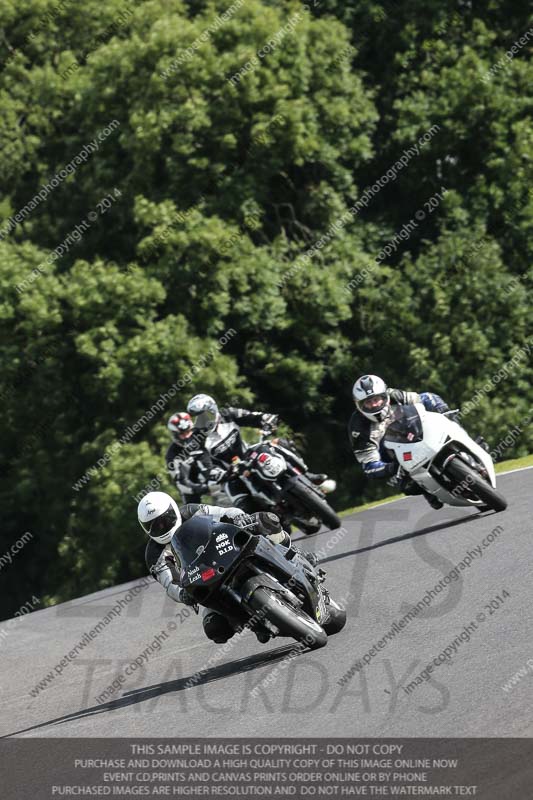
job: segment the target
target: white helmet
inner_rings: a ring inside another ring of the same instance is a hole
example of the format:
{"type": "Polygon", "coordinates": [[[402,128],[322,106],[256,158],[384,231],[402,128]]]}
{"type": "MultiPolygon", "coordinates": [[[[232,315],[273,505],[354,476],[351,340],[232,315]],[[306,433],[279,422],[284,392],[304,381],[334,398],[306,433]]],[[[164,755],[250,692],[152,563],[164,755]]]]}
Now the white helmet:
{"type": "Polygon", "coordinates": [[[171,496],[163,492],[149,492],[142,498],[138,505],[138,520],[144,531],[155,541],[161,544],[169,543],[173,535],[180,526],[182,521],[180,512],[176,503],[171,496]]]}
{"type": "Polygon", "coordinates": [[[211,431],[215,429],[220,421],[220,415],[217,404],[211,396],[204,394],[196,394],[189,402],[187,408],[188,412],[194,419],[196,429],[207,431],[211,431]]]}
{"type": "Polygon", "coordinates": [[[379,377],[374,375],[363,375],[357,379],[353,386],[352,393],[354,401],[359,412],[372,421],[382,421],[387,417],[390,406],[390,400],[387,386],[383,380],[379,377]]]}

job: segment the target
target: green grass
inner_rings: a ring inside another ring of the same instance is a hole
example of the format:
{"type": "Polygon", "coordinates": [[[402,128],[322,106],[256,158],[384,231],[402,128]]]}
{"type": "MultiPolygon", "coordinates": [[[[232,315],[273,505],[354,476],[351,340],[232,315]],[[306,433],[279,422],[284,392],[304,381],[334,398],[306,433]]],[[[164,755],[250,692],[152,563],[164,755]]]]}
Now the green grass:
{"type": "Polygon", "coordinates": [[[533,455],[529,455],[524,457],[512,460],[501,462],[495,465],[495,469],[496,473],[509,470],[513,470],[518,469],[529,466],[533,466],[533,455]]]}
{"type": "MultiPolygon", "coordinates": [[[[519,469],[524,467],[533,466],[533,454],[520,458],[501,462],[495,465],[495,469],[496,473],[519,469]]],[[[366,510],[373,507],[381,505],[406,496],[402,494],[398,494],[378,500],[373,501],[357,506],[339,512],[339,516],[343,517],[350,514],[366,510]]]]}

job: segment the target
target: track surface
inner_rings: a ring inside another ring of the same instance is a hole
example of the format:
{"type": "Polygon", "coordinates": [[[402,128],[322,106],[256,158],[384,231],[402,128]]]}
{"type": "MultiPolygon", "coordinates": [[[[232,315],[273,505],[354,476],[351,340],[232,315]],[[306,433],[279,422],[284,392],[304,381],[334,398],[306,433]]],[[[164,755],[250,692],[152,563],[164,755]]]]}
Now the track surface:
{"type": "Polygon", "coordinates": [[[341,531],[326,531],[302,541],[304,548],[319,552],[328,575],[327,585],[338,600],[346,599],[349,623],[319,651],[301,653],[287,660],[291,640],[281,639],[264,646],[249,632],[224,653],[205,638],[198,618],[192,613],[181,624],[175,614],[184,608],[169,601],[160,586],[153,581],[34,699],[29,693],[136,582],[119,586],[52,608],[34,612],[11,626],[1,645],[0,734],[30,736],[287,736],[533,736],[530,704],[532,668],[506,693],[501,687],[532,658],[530,592],[533,563],[531,535],[533,471],[526,469],[499,477],[499,487],[509,500],[509,509],[499,515],[462,509],[431,510],[422,498],[407,498],[346,517],[341,531]],[[502,528],[463,572],[437,594],[428,608],[403,628],[344,686],[337,682],[398,620],[498,526],[502,528]],[[463,642],[450,662],[435,668],[431,678],[408,694],[402,689],[480,613],[487,615],[469,642],[463,642]],[[123,684],[110,702],[99,704],[95,700],[130,662],[141,654],[161,631],[167,634],[158,650],[123,684]],[[510,595],[492,615],[484,606],[505,589],[510,595]],[[191,689],[184,685],[202,667],[207,671],[191,689]],[[168,626],[177,623],[176,630],[168,634],[168,626]],[[257,697],[250,694],[259,685],[257,697]]]}

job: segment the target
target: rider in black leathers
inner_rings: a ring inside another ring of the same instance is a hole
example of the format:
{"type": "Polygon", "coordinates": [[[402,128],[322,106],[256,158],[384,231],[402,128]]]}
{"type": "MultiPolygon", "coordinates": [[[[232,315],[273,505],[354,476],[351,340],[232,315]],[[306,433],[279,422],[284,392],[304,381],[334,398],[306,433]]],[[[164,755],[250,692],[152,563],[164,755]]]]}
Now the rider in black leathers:
{"type": "MultiPolygon", "coordinates": [[[[162,492],[149,492],[138,504],[138,521],[145,532],[150,538],[146,546],[145,559],[148,570],[163,587],[170,599],[195,607],[194,599],[180,585],[180,578],[170,544],[172,537],[179,529],[182,523],[198,515],[209,516],[215,520],[245,527],[250,532],[257,535],[263,535],[276,545],[280,546],[286,558],[291,559],[297,554],[307,559],[311,565],[315,566],[316,561],[311,554],[303,553],[292,546],[289,534],[284,531],[277,516],[268,512],[259,512],[249,516],[239,508],[228,508],[203,504],[188,504],[178,507],[174,500],[167,494],[162,492]]],[[[217,643],[224,643],[237,632],[223,614],[211,609],[206,609],[203,616],[203,626],[207,637],[217,643]]],[[[257,634],[259,641],[267,641],[262,634],[257,634]]]]}
{"type": "Polygon", "coordinates": [[[165,460],[168,472],[180,493],[185,503],[200,503],[203,494],[209,491],[207,477],[213,461],[205,451],[206,431],[194,430],[194,424],[189,412],[175,412],[168,420],[167,427],[172,435],[172,441],[166,452],[165,460]]]}
{"type": "MultiPolygon", "coordinates": [[[[278,424],[278,415],[253,411],[235,407],[219,408],[213,398],[204,394],[195,395],[189,402],[187,408],[195,422],[195,430],[206,433],[205,446],[213,463],[211,478],[214,482],[223,475],[235,456],[242,458],[247,451],[239,428],[243,427],[257,428],[267,432],[272,432],[278,424]]],[[[251,499],[247,488],[239,478],[232,478],[228,483],[228,490],[233,504],[248,512],[256,510],[256,505],[251,499]]],[[[294,452],[293,443],[281,438],[278,443],[283,449],[283,454],[286,459],[298,467],[315,484],[319,486],[327,479],[327,475],[311,473],[302,458],[294,452]]]]}

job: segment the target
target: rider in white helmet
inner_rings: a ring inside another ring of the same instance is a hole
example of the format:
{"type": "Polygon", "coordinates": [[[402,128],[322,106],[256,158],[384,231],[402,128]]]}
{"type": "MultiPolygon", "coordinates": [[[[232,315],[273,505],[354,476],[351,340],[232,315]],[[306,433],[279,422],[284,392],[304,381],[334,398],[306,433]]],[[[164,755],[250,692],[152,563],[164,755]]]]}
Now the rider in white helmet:
{"type": "MultiPolygon", "coordinates": [[[[356,408],[349,422],[348,430],[351,446],[357,460],[361,465],[366,476],[373,478],[389,478],[396,474],[398,467],[381,443],[393,415],[393,406],[400,404],[422,403],[428,411],[443,413],[449,410],[447,405],[439,395],[429,392],[418,393],[389,388],[380,376],[366,374],[358,378],[353,386],[352,393],[356,408]]],[[[408,494],[422,493],[435,509],[443,506],[433,495],[426,494],[410,479],[406,479],[399,487],[408,494]]]]}
{"type": "MultiPolygon", "coordinates": [[[[284,548],[284,554],[290,558],[293,554],[290,536],[282,529],[277,515],[267,512],[260,512],[250,515],[244,514],[240,508],[228,508],[203,504],[187,504],[179,507],[170,495],[157,491],[148,493],[138,504],[138,520],[145,533],[150,537],[145,553],[145,559],[149,571],[165,589],[169,597],[175,601],[194,606],[194,601],[180,585],[173,555],[169,544],[174,534],[185,521],[196,515],[208,515],[218,521],[229,522],[236,525],[246,525],[252,533],[265,535],[271,542],[284,548]]],[[[218,643],[226,642],[236,632],[227,619],[216,611],[206,610],[203,619],[204,631],[209,638],[218,643]]]]}

